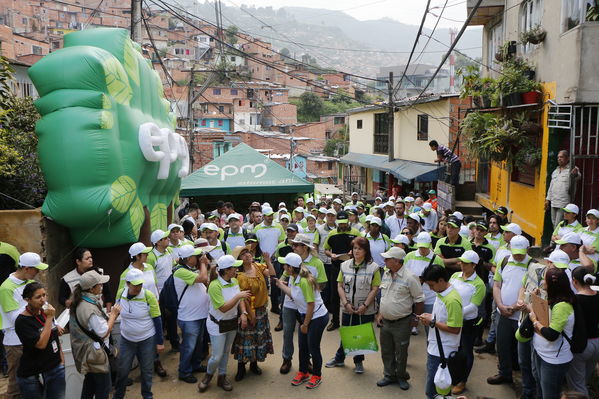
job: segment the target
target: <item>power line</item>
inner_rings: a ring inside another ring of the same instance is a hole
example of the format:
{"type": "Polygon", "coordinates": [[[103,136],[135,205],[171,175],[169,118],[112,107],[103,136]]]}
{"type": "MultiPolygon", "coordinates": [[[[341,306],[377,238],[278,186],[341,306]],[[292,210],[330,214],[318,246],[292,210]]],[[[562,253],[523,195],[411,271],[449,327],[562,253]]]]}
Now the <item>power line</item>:
{"type": "MultiPolygon", "coordinates": [[[[426,42],[418,56],[415,61],[416,64],[421,58],[428,45],[430,42],[430,36],[433,36],[436,29],[440,21],[442,15],[447,5],[448,1],[449,0],[445,0],[445,2],[440,14],[438,17],[436,22],[431,32],[429,37],[428,37],[426,42]]],[[[433,15],[436,15],[432,13],[433,12],[428,11],[433,15]]]]}
{"type": "Polygon", "coordinates": [[[392,94],[392,97],[395,97],[395,95],[401,86],[403,80],[406,75],[407,71],[415,50],[425,22],[427,14],[428,14],[431,0],[427,0],[426,8],[421,21],[414,43],[407,62],[404,70],[397,85],[392,94]]]}

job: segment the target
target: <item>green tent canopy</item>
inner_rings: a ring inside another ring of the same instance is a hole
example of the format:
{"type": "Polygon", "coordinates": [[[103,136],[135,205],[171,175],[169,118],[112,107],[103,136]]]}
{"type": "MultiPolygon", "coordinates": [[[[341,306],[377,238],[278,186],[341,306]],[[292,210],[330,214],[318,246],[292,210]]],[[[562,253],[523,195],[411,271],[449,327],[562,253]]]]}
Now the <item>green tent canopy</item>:
{"type": "Polygon", "coordinates": [[[294,193],[313,192],[314,184],[304,180],[244,143],[240,143],[232,149],[182,180],[180,196],[184,197],[216,195],[263,194],[284,193],[294,193]]]}

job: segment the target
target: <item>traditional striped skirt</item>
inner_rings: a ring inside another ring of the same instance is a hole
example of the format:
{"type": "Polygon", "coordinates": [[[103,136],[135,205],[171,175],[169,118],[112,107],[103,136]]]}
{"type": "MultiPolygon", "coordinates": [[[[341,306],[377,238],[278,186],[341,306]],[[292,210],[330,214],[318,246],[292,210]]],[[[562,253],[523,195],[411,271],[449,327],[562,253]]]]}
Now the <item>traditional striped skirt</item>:
{"type": "Polygon", "coordinates": [[[255,309],[256,317],[256,321],[253,327],[249,326],[244,330],[239,325],[237,333],[231,352],[238,362],[263,362],[268,354],[274,354],[272,339],[267,311],[265,306],[255,309]]]}

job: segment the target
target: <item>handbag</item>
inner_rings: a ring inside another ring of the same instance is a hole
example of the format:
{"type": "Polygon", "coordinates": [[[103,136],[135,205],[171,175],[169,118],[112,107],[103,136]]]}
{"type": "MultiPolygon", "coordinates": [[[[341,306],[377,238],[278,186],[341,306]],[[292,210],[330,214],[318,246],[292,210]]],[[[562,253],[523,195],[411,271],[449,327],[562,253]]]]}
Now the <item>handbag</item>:
{"type": "Polygon", "coordinates": [[[238,320],[239,319],[235,318],[224,320],[217,320],[213,315],[210,315],[211,322],[212,321],[219,326],[219,333],[224,333],[232,331],[237,329],[238,324],[238,320]]]}
{"type": "Polygon", "coordinates": [[[376,353],[379,348],[374,328],[372,322],[365,323],[361,324],[361,316],[359,325],[351,326],[352,315],[350,318],[350,326],[342,326],[339,330],[341,340],[345,355],[348,356],[355,356],[376,353]]]}
{"type": "Polygon", "coordinates": [[[460,350],[451,352],[448,357],[445,357],[439,330],[438,328],[434,328],[440,357],[441,357],[441,365],[446,365],[449,372],[451,376],[452,384],[456,385],[464,380],[465,376],[466,368],[466,356],[464,352],[460,350]]]}

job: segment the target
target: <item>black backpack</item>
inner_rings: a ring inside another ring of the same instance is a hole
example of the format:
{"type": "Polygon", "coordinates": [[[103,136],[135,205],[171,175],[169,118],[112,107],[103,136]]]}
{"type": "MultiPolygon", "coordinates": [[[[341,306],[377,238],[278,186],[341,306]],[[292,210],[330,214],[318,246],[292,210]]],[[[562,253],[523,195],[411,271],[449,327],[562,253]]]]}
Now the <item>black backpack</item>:
{"type": "Polygon", "coordinates": [[[181,268],[186,268],[190,270],[186,265],[180,265],[174,269],[172,274],[167,278],[161,291],[159,297],[159,302],[163,312],[166,316],[171,315],[176,319],[178,312],[178,308],[183,297],[189,286],[186,284],[180,296],[178,296],[175,287],[174,279],[174,275],[175,271],[181,268]]]}
{"type": "Polygon", "coordinates": [[[574,324],[572,337],[568,337],[563,331],[561,333],[562,335],[570,345],[571,352],[575,354],[584,352],[587,345],[588,336],[587,335],[586,323],[583,312],[578,303],[575,303],[573,307],[575,320],[574,324]]]}

